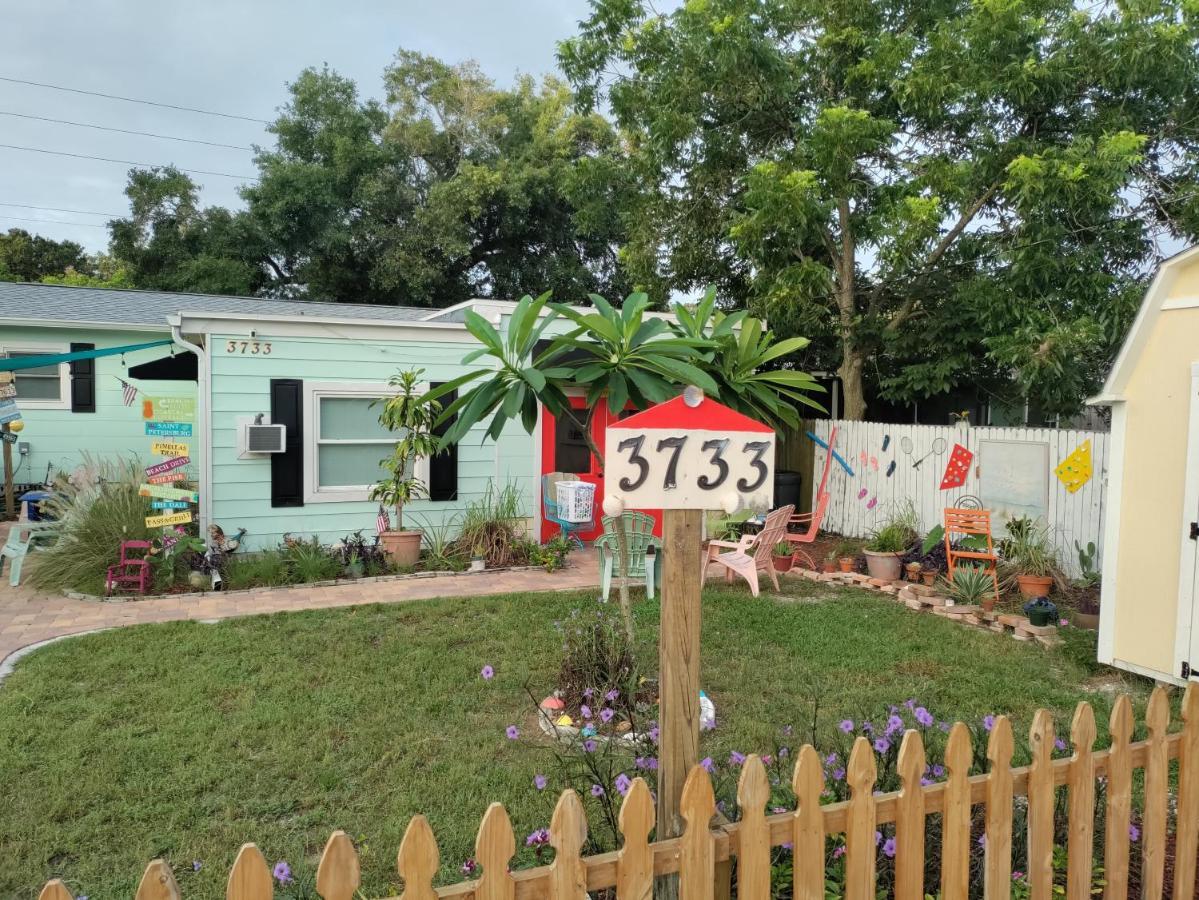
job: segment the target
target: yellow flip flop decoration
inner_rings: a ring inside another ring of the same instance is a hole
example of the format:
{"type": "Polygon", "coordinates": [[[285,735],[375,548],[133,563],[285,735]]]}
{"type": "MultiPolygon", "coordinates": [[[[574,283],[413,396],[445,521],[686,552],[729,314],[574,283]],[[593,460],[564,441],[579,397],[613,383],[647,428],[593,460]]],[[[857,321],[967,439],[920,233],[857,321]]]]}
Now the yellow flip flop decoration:
{"type": "Polygon", "coordinates": [[[1092,465],[1091,442],[1088,438],[1072,452],[1055,468],[1055,474],[1069,493],[1075,493],[1085,485],[1091,478],[1093,473],[1092,465]]]}

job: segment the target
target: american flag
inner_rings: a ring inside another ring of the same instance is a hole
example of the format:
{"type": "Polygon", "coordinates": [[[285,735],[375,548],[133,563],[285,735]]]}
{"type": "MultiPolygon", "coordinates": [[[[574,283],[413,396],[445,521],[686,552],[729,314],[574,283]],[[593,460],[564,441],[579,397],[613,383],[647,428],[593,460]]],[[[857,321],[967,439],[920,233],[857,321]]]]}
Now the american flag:
{"type": "Polygon", "coordinates": [[[386,531],[390,531],[390,521],[388,513],[381,504],[378,509],[376,520],[376,533],[381,534],[386,531]]]}
{"type": "Polygon", "coordinates": [[[132,406],[136,399],[138,392],[136,387],[122,379],[121,381],[123,389],[122,393],[123,397],[123,404],[126,406],[132,406]]]}

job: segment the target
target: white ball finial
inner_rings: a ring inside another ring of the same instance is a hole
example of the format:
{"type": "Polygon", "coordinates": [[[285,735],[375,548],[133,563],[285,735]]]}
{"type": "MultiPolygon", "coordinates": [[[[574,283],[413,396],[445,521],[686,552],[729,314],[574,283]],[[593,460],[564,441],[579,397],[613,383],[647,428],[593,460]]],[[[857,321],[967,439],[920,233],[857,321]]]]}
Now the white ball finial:
{"type": "Polygon", "coordinates": [[[727,492],[721,499],[721,507],[726,514],[731,515],[735,514],[741,508],[741,496],[735,492],[727,492]]]}
{"type": "Polygon", "coordinates": [[[692,408],[698,407],[702,403],[704,398],[704,394],[702,389],[695,385],[689,385],[684,389],[683,396],[686,405],[692,408]]]}
{"type": "Polygon", "coordinates": [[[611,495],[607,495],[604,500],[602,506],[605,515],[611,517],[617,517],[623,514],[625,508],[624,501],[619,496],[611,495]]]}

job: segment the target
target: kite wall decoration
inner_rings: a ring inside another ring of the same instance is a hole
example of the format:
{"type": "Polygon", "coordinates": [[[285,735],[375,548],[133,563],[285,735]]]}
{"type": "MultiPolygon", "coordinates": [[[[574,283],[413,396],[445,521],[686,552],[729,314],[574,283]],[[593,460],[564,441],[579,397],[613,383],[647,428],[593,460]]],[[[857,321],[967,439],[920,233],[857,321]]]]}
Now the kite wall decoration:
{"type": "Polygon", "coordinates": [[[965,483],[969,474],[969,469],[974,456],[973,452],[959,444],[955,444],[951,452],[940,486],[940,490],[962,487],[965,483]]]}
{"type": "Polygon", "coordinates": [[[1055,474],[1069,493],[1074,493],[1081,489],[1091,478],[1093,473],[1091,447],[1091,442],[1088,438],[1072,452],[1055,468],[1055,474]]]}

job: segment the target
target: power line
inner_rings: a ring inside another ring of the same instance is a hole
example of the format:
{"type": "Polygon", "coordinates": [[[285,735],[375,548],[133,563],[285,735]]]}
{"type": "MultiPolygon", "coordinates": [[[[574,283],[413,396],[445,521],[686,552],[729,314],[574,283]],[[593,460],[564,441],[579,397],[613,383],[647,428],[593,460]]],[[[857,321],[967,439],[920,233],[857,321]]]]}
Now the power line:
{"type": "Polygon", "coordinates": [[[29,218],[0,215],[0,219],[45,224],[67,225],[89,227],[107,229],[107,225],[92,223],[74,222],[70,221],[29,218]]]}
{"type": "Polygon", "coordinates": [[[0,75],[0,81],[37,87],[108,99],[206,115],[263,124],[271,124],[269,121],[253,117],[160,102],[106,93],[26,80],[0,75]]]}
{"type": "Polygon", "coordinates": [[[0,202],[0,207],[9,207],[45,211],[49,211],[88,215],[100,216],[112,218],[120,218],[126,215],[125,213],[115,213],[101,212],[62,208],[47,207],[35,205],[4,202],[0,202]]]}
{"type": "MultiPolygon", "coordinates": [[[[101,161],[143,168],[154,168],[159,169],[169,167],[162,164],[140,162],[60,151],[0,143],[0,148],[82,159],[101,161]]],[[[223,177],[251,181],[257,181],[258,177],[254,176],[184,168],[173,166],[179,171],[194,174],[223,177]]]]}
{"type": "Polygon", "coordinates": [[[91,123],[85,123],[7,111],[0,110],[0,116],[6,116],[111,132],[130,135],[143,136],[161,139],[235,150],[249,152],[253,152],[254,148],[249,146],[237,145],[141,131],[118,128],[91,123]]]}

